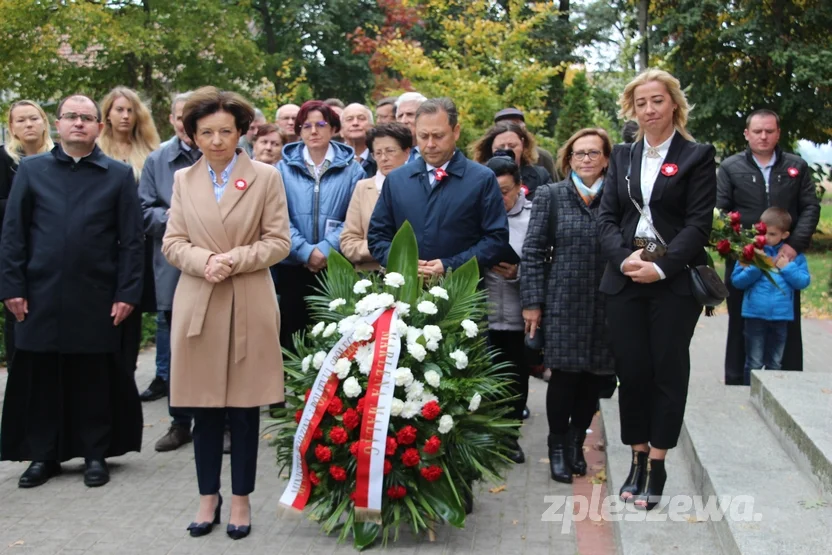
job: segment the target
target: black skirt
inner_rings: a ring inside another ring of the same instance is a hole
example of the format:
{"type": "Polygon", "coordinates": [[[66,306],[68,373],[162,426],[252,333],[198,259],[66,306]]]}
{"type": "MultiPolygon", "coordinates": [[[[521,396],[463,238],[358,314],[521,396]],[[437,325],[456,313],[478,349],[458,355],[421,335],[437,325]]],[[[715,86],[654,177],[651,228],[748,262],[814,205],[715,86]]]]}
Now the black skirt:
{"type": "Polygon", "coordinates": [[[132,375],[120,369],[116,356],[110,353],[82,354],[42,353],[18,350],[9,372],[0,427],[0,460],[24,461],[39,460],[53,460],[62,462],[74,458],[102,458],[119,456],[131,451],[140,451],[143,431],[143,417],[137,389],[132,375]]]}

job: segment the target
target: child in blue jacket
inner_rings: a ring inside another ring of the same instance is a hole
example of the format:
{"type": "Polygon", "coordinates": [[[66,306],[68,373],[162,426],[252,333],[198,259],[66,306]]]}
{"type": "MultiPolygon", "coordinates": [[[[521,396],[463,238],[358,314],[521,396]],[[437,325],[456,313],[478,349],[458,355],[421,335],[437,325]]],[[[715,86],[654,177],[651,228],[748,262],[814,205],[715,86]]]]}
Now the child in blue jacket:
{"type": "Polygon", "coordinates": [[[801,253],[792,261],[780,253],[780,249],[790,234],[792,219],[788,211],[778,207],[769,207],[761,216],[761,222],[766,225],[766,240],[765,253],[773,259],[779,271],[770,273],[776,285],[765,277],[760,269],[739,263],[735,265],[731,278],[734,286],[744,292],[742,311],[744,326],[746,357],[744,372],[744,383],[749,386],[751,369],[781,369],[781,363],[786,342],[788,322],[801,315],[794,315],[794,291],[805,289],[811,283],[806,259],[801,253]]]}

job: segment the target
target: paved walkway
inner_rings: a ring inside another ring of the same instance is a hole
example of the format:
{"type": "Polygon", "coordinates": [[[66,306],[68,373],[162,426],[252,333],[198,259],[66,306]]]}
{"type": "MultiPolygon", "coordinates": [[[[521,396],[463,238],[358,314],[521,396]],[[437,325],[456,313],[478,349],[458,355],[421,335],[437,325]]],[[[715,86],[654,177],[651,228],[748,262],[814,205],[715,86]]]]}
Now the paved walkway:
{"type": "MultiPolygon", "coordinates": [[[[75,460],[64,465],[65,473],[39,488],[23,490],[17,488],[18,475],[27,467],[24,463],[0,462],[0,554],[106,553],[111,554],[256,554],[351,553],[351,545],[337,545],[334,537],[323,536],[316,524],[297,517],[277,517],[276,511],[285,481],[276,472],[274,453],[265,439],[261,442],[256,491],[253,495],[253,533],[243,541],[233,542],[223,534],[229,511],[224,509],[222,528],[202,539],[191,539],[184,529],[196,513],[197,493],[192,446],[187,446],[174,453],[155,453],[152,445],[167,430],[168,422],[165,400],[144,405],[145,424],[143,452],[110,460],[112,480],[105,488],[89,489],[82,484],[83,461],[75,460]]],[[[559,554],[604,555],[612,552],[609,523],[585,523],[562,535],[560,522],[544,522],[541,517],[550,504],[543,501],[546,495],[571,495],[574,487],[555,483],[549,479],[546,449],[545,384],[533,378],[529,403],[533,416],[524,424],[522,444],[528,463],[514,467],[506,478],[504,490],[491,493],[490,484],[481,486],[473,511],[464,530],[441,526],[434,543],[416,540],[405,530],[394,550],[396,554],[559,554]]],[[[726,318],[702,319],[694,339],[691,395],[696,395],[698,380],[717,381],[721,380],[726,318]]],[[[806,369],[827,368],[832,356],[832,321],[805,321],[806,369]]],[[[142,354],[136,377],[140,389],[148,384],[154,373],[153,350],[142,354]]],[[[592,473],[602,470],[600,453],[590,453],[592,473]]],[[[6,373],[0,370],[0,400],[5,389],[6,373]]],[[[598,422],[587,443],[595,446],[598,422]]],[[[228,491],[229,475],[227,465],[222,479],[228,491]]]]}

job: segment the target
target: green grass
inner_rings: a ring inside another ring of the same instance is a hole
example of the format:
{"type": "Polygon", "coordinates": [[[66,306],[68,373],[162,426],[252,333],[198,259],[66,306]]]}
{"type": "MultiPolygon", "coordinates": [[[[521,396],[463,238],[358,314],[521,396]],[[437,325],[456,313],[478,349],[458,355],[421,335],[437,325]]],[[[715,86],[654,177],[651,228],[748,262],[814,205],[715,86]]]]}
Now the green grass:
{"type": "Polygon", "coordinates": [[[828,235],[832,235],[832,200],[830,200],[821,204],[821,211],[820,220],[817,229],[817,233],[828,235]]]}

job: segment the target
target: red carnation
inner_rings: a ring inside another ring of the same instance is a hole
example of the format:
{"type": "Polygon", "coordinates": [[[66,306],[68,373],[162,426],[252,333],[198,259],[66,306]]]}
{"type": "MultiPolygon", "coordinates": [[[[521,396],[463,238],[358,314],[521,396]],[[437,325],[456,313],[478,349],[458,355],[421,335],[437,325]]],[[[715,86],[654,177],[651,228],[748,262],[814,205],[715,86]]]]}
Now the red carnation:
{"type": "Polygon", "coordinates": [[[351,430],[357,427],[360,423],[360,418],[358,414],[355,409],[349,408],[344,412],[343,419],[344,426],[348,429],[351,430]]]}
{"type": "Polygon", "coordinates": [[[759,235],[765,235],[767,232],[767,226],[764,222],[759,222],[754,225],[755,229],[759,235]]]}
{"type": "Polygon", "coordinates": [[[420,455],[418,449],[413,448],[409,448],[402,454],[401,459],[405,466],[410,467],[417,466],[421,460],[420,455]]]}
{"type": "Polygon", "coordinates": [[[357,456],[358,452],[359,444],[359,442],[358,441],[351,443],[351,444],[349,448],[350,453],[354,456],[357,456]]]}
{"type": "Polygon", "coordinates": [[[360,397],[362,398],[358,399],[356,409],[359,414],[362,414],[364,409],[364,405],[365,397],[360,397]]]}
{"type": "Polygon", "coordinates": [[[404,486],[391,486],[387,491],[387,496],[391,499],[401,499],[406,495],[407,491],[404,486]]]}
{"type": "Polygon", "coordinates": [[[351,501],[354,503],[358,502],[357,501],[357,491],[353,491],[349,496],[351,501]]]}
{"type": "Polygon", "coordinates": [[[745,260],[750,262],[754,259],[755,255],[755,248],[754,244],[747,244],[743,249],[742,253],[745,260]]]}
{"type": "Polygon", "coordinates": [[[741,231],[741,224],[737,223],[736,224],[732,224],[731,228],[732,227],[735,233],[739,234],[741,231]]]}
{"type": "Polygon", "coordinates": [[[389,459],[385,459],[384,463],[383,474],[386,475],[393,471],[391,470],[393,469],[392,464],[389,459]]]}
{"type": "Polygon", "coordinates": [[[424,452],[431,455],[435,454],[439,451],[441,444],[441,440],[435,435],[428,439],[425,443],[423,448],[424,452]]]}
{"type": "Polygon", "coordinates": [[[334,426],[329,432],[329,438],[333,443],[338,445],[346,443],[348,439],[348,435],[345,429],[339,426],[334,426]]]}
{"type": "Polygon", "coordinates": [[[425,480],[430,481],[434,481],[438,480],[441,476],[443,471],[441,467],[433,465],[435,466],[424,467],[420,469],[420,473],[425,480]]]}
{"type": "Polygon", "coordinates": [[[757,235],[755,238],[754,242],[754,246],[759,249],[762,249],[766,244],[766,237],[763,235],[757,235]]]}
{"type": "Polygon", "coordinates": [[[319,462],[325,463],[330,461],[332,457],[331,449],[327,446],[320,444],[316,445],[314,453],[319,462]]]}
{"type": "Polygon", "coordinates": [[[401,429],[397,434],[397,438],[398,444],[403,445],[409,445],[415,442],[417,434],[417,430],[412,426],[408,425],[401,429]]]}
{"type": "Polygon", "coordinates": [[[676,164],[668,163],[661,166],[661,171],[663,175],[670,177],[674,175],[678,172],[678,167],[676,164]]]}
{"type": "Polygon", "coordinates": [[[329,472],[333,479],[337,481],[342,481],[346,480],[347,474],[344,468],[336,465],[330,465],[329,472]]]}
{"type": "Polygon", "coordinates": [[[300,423],[303,414],[303,410],[297,410],[295,414],[295,419],[296,423],[300,423]]]}
{"type": "Polygon", "coordinates": [[[323,432],[321,428],[316,428],[313,434],[313,439],[318,440],[322,438],[323,438],[323,432]]]}
{"type": "Polygon", "coordinates": [[[396,450],[398,446],[396,439],[388,436],[386,443],[386,455],[390,456],[394,455],[396,450]]]}
{"type": "Polygon", "coordinates": [[[311,394],[311,389],[307,389],[306,393],[305,394],[305,402],[308,402],[308,400],[311,394]]]}
{"type": "Polygon", "coordinates": [[[731,251],[731,245],[730,241],[726,239],[723,239],[717,242],[716,248],[719,254],[724,256],[728,255],[731,251]]]}
{"type": "Polygon", "coordinates": [[[799,174],[799,170],[795,167],[789,167],[787,170],[788,175],[792,178],[796,178],[799,174]]]}
{"type": "Polygon", "coordinates": [[[422,415],[425,419],[429,420],[433,420],[439,416],[441,412],[438,402],[434,400],[427,403],[423,406],[422,411],[422,415]]]}
{"type": "Polygon", "coordinates": [[[314,471],[312,471],[309,476],[310,482],[315,486],[319,485],[320,483],[320,479],[314,471]]]}
{"type": "Polygon", "coordinates": [[[334,397],[331,401],[326,411],[333,416],[339,415],[343,410],[343,404],[340,398],[334,397]]]}
{"type": "Polygon", "coordinates": [[[735,212],[729,212],[728,215],[731,224],[739,224],[741,221],[741,215],[739,212],[733,211],[735,212]]]}

